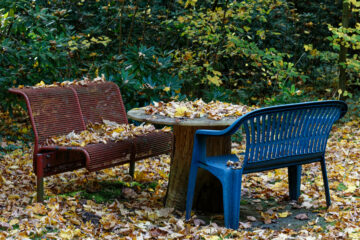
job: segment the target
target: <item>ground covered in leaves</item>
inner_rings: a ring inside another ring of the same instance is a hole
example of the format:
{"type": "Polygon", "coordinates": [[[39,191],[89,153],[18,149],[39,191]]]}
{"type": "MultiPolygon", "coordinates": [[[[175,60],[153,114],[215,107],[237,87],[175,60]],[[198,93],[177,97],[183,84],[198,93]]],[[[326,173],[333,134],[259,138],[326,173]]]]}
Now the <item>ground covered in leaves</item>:
{"type": "MultiPolygon", "coordinates": [[[[283,169],[244,176],[243,183],[241,213],[241,221],[237,232],[224,228],[222,214],[212,214],[194,213],[193,219],[187,223],[184,219],[184,212],[163,208],[163,202],[166,192],[170,160],[167,155],[145,160],[137,163],[134,180],[128,174],[128,166],[126,165],[92,173],[82,170],[46,177],[45,184],[46,199],[44,204],[35,203],[35,187],[36,179],[32,168],[31,128],[25,119],[0,112],[0,239],[218,239],[356,239],[360,239],[360,144],[359,121],[352,121],[336,125],[329,140],[326,157],[332,204],[327,210],[320,168],[320,164],[310,164],[304,167],[302,178],[301,195],[299,202],[288,202],[287,171],[283,169]]],[[[236,146],[233,151],[238,152],[236,146]]]]}

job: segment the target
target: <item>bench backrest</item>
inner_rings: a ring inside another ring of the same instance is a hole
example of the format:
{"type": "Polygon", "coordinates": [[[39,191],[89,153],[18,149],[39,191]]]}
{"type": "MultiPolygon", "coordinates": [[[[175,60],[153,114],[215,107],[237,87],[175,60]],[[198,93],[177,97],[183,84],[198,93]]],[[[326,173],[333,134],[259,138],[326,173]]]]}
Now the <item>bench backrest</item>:
{"type": "Polygon", "coordinates": [[[20,89],[10,89],[11,92],[23,95],[26,101],[29,114],[35,137],[35,147],[44,143],[46,139],[53,136],[66,134],[72,131],[81,131],[85,129],[85,125],[82,116],[78,100],[73,89],[57,87],[56,88],[20,89]]]}
{"type": "Polygon", "coordinates": [[[90,84],[87,86],[61,87],[43,88],[31,89],[33,88],[11,89],[8,91],[24,96],[27,106],[35,137],[35,147],[34,155],[38,150],[38,146],[44,144],[45,140],[51,137],[67,134],[73,131],[78,132],[86,129],[86,125],[90,122],[100,122],[104,119],[121,123],[128,123],[124,106],[118,86],[114,83],[108,82],[103,83],[90,84]]]}
{"type": "Polygon", "coordinates": [[[316,155],[320,156],[325,153],[326,144],[331,129],[334,122],[343,116],[347,110],[347,106],[344,102],[338,101],[322,101],[278,106],[260,109],[252,112],[245,116],[242,122],[246,135],[246,148],[244,162],[244,167],[266,162],[276,161],[282,158],[289,158],[304,155],[316,155]]]}
{"type": "Polygon", "coordinates": [[[84,87],[78,86],[73,87],[77,93],[81,108],[85,124],[97,122],[101,123],[103,119],[113,121],[119,123],[123,123],[127,124],[128,122],[125,109],[121,95],[118,87],[115,83],[109,82],[99,83],[90,84],[84,87]]]}

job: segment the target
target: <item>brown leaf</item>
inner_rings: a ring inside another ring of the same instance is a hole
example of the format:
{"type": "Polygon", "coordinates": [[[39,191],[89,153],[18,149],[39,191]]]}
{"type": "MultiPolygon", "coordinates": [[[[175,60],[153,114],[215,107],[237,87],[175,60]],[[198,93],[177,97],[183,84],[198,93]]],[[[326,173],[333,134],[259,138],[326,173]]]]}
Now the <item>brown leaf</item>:
{"type": "Polygon", "coordinates": [[[133,189],[129,188],[124,188],[122,191],[123,194],[125,198],[130,198],[130,199],[138,197],[137,196],[137,194],[133,189]]]}
{"type": "Polygon", "coordinates": [[[247,228],[251,228],[252,224],[249,222],[244,222],[246,223],[240,222],[240,226],[245,229],[247,228]]]}
{"type": "Polygon", "coordinates": [[[204,221],[200,219],[194,219],[194,225],[197,227],[201,225],[205,225],[206,224],[205,221],[204,221]]]}
{"type": "Polygon", "coordinates": [[[296,219],[301,220],[305,220],[309,219],[309,218],[306,213],[300,213],[302,214],[297,214],[295,217],[296,219]]]}
{"type": "Polygon", "coordinates": [[[160,236],[161,234],[161,230],[160,230],[157,228],[150,230],[150,233],[152,237],[156,238],[160,236]]]}
{"type": "Polygon", "coordinates": [[[247,216],[247,220],[248,220],[252,222],[254,222],[258,220],[253,216],[247,216]]]}
{"type": "Polygon", "coordinates": [[[271,224],[272,222],[273,221],[269,218],[265,218],[267,219],[264,219],[264,223],[267,224],[271,224]]]}
{"type": "Polygon", "coordinates": [[[3,148],[7,147],[7,143],[5,142],[1,142],[0,146],[3,148]]]}

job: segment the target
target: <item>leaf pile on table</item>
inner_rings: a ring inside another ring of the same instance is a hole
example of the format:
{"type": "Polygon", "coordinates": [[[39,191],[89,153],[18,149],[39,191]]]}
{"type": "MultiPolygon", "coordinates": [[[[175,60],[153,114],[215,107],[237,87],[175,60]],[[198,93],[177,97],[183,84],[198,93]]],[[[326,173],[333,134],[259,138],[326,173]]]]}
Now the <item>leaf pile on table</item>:
{"type": "Polygon", "coordinates": [[[173,101],[167,103],[161,102],[155,102],[146,107],[145,108],[145,113],[149,115],[154,115],[156,114],[172,118],[182,118],[186,117],[191,119],[205,117],[205,116],[209,119],[216,120],[220,120],[226,117],[238,117],[257,108],[253,106],[251,107],[245,105],[235,104],[228,103],[219,101],[213,101],[206,103],[201,99],[194,101],[183,101],[179,102],[173,101]]]}
{"type": "Polygon", "coordinates": [[[83,147],[89,144],[102,143],[106,143],[110,141],[119,141],[138,136],[160,131],[168,132],[172,130],[169,126],[159,130],[150,124],[136,126],[132,124],[118,124],[118,123],[106,120],[103,120],[103,123],[91,123],[87,125],[86,130],[76,133],[73,131],[66,135],[59,136],[55,136],[46,140],[46,145],[71,146],[83,147]]]}
{"type": "Polygon", "coordinates": [[[105,76],[103,74],[101,77],[99,76],[93,79],[92,79],[85,77],[81,80],[74,79],[76,80],[72,81],[56,82],[55,82],[52,84],[45,84],[44,81],[42,81],[33,86],[29,86],[19,85],[18,87],[19,89],[28,88],[34,89],[43,88],[65,87],[70,86],[86,86],[91,83],[101,83],[106,82],[105,76]]]}

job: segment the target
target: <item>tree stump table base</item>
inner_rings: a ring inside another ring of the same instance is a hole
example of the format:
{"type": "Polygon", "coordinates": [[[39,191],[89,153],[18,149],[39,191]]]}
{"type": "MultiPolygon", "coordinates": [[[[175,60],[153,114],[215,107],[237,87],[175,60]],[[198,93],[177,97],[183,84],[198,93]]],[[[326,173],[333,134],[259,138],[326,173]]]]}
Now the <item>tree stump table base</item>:
{"type": "MultiPolygon", "coordinates": [[[[175,126],[174,127],[175,144],[174,155],[171,164],[168,189],[166,199],[166,207],[172,207],[179,210],[185,210],[186,200],[187,186],[192,155],[194,136],[197,129],[204,129],[204,127],[190,126],[175,126]]],[[[193,203],[194,209],[206,212],[222,212],[222,188],[219,180],[208,172],[200,168],[198,172],[194,199],[193,203]]],[[[227,154],[231,153],[231,141],[230,137],[215,138],[209,138],[207,144],[207,155],[211,156],[227,154]]],[[[224,127],[205,127],[208,129],[224,129],[224,127]]]]}

